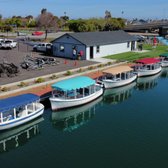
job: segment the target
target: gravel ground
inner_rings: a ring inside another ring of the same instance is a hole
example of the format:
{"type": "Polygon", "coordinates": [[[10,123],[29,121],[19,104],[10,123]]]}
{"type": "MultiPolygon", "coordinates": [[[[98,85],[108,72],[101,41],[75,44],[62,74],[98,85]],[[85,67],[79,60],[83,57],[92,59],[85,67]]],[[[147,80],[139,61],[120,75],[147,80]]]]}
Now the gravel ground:
{"type": "Polygon", "coordinates": [[[58,65],[48,65],[43,68],[39,70],[30,70],[28,71],[20,67],[20,64],[23,60],[26,55],[31,55],[34,57],[38,57],[36,56],[42,57],[47,56],[41,53],[35,52],[32,51],[32,46],[22,43],[24,42],[19,42],[17,48],[10,50],[0,50],[0,62],[2,62],[4,60],[8,62],[9,63],[13,63],[17,66],[19,67],[20,72],[17,76],[9,77],[5,76],[7,75],[3,75],[3,77],[0,77],[0,85],[2,85],[20,81],[24,80],[49,74],[56,73],[63,71],[71,70],[75,68],[79,68],[85,66],[92,65],[98,62],[88,61],[83,60],[81,61],[76,61],[76,66],[74,60],[67,60],[67,64],[65,64],[65,59],[61,58],[57,58],[58,61],[60,61],[60,64],[58,65]]]}

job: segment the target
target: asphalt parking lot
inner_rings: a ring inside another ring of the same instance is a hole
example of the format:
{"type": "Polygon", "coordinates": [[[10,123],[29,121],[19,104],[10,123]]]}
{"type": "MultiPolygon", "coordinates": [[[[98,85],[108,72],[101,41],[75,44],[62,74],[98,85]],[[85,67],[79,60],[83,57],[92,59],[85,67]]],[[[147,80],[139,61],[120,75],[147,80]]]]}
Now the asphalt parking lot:
{"type": "Polygon", "coordinates": [[[79,68],[85,66],[92,65],[96,63],[98,63],[97,62],[82,60],[76,60],[76,62],[73,60],[66,59],[57,57],[56,58],[60,63],[57,65],[47,65],[45,66],[41,69],[28,70],[24,69],[21,68],[20,63],[23,62],[24,58],[26,55],[30,55],[33,57],[50,57],[42,53],[32,51],[32,46],[24,43],[25,42],[19,42],[17,48],[11,49],[13,50],[0,49],[0,62],[1,64],[4,60],[5,61],[9,63],[13,63],[17,66],[18,66],[20,71],[17,76],[13,75],[11,76],[13,77],[8,77],[5,75],[4,74],[1,78],[0,76],[0,85],[2,85],[20,81],[28,79],[45,75],[49,74],[56,73],[63,71],[71,70],[75,68],[79,68]]]}

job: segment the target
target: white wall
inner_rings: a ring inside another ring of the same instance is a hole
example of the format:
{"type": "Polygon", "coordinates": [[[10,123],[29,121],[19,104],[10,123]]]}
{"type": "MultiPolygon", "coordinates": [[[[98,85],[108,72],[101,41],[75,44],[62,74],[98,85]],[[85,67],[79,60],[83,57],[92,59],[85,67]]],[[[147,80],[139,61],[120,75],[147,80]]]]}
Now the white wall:
{"type": "MultiPolygon", "coordinates": [[[[117,54],[131,51],[131,41],[128,49],[127,44],[128,43],[122,43],[116,44],[106,45],[98,46],[100,47],[100,51],[98,54],[96,51],[97,47],[95,45],[93,51],[94,58],[97,58],[105,56],[117,54]]],[[[90,47],[87,47],[86,52],[86,59],[89,60],[90,58],[90,47]]],[[[136,42],[135,44],[135,49],[136,47],[136,42]]]]}

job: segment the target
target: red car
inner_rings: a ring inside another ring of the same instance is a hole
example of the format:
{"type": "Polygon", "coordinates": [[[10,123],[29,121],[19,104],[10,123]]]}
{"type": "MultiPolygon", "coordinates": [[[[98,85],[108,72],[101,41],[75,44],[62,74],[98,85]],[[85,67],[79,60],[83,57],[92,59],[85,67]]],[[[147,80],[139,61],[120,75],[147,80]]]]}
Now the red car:
{"type": "Polygon", "coordinates": [[[40,31],[36,31],[32,33],[32,35],[39,36],[44,34],[44,33],[40,31]]]}

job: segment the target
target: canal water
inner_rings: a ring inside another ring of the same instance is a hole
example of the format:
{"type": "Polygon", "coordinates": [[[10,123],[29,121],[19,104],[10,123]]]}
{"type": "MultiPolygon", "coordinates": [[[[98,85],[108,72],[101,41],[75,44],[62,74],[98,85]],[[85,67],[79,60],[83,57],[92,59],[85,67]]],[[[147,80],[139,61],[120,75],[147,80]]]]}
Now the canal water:
{"type": "Polygon", "coordinates": [[[44,115],[36,120],[20,127],[0,133],[0,163],[1,167],[9,168],[13,167],[18,168],[34,168],[32,167],[48,168],[52,167],[59,168],[129,168],[149,168],[168,167],[168,163],[167,159],[168,155],[168,69],[164,69],[161,73],[154,76],[143,78],[139,78],[135,83],[119,88],[106,90],[103,96],[88,104],[77,108],[74,108],[58,112],[52,112],[47,103],[44,115]]]}

